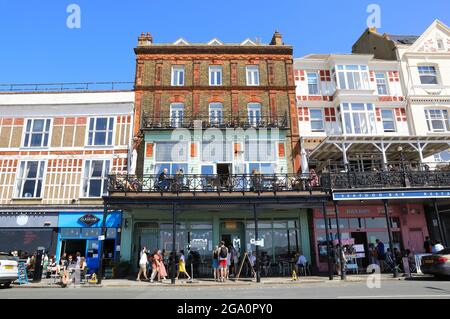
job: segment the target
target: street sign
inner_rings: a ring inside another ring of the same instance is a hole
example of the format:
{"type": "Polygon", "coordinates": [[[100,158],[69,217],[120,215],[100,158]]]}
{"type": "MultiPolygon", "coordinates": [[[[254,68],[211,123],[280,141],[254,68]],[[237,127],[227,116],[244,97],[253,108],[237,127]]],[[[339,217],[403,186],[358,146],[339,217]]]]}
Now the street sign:
{"type": "Polygon", "coordinates": [[[104,241],[105,240],[105,236],[103,235],[99,236],[98,237],[99,242],[100,241],[104,241]]]}

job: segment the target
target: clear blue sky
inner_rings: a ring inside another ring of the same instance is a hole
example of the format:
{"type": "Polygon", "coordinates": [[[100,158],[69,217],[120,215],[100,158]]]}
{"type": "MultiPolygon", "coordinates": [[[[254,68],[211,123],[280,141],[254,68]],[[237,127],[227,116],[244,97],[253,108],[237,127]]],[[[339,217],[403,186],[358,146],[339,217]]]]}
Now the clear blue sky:
{"type": "Polygon", "coordinates": [[[351,46],[366,27],[367,14],[366,9],[369,4],[376,3],[381,7],[381,31],[397,34],[420,34],[437,18],[450,25],[450,0],[411,1],[405,0],[260,0],[137,0],[118,1],[114,0],[43,0],[37,1],[13,0],[0,0],[0,83],[86,82],[95,81],[134,81],[135,64],[133,49],[137,42],[138,35],[143,31],[150,31],[157,42],[172,42],[182,36],[189,41],[206,42],[215,37],[227,42],[239,42],[246,38],[260,37],[263,42],[269,42],[275,28],[282,33],[285,42],[294,45],[296,58],[311,53],[341,53],[350,52],[351,46]],[[77,3],[81,9],[81,29],[69,29],[66,25],[68,4],[77,3]]]}

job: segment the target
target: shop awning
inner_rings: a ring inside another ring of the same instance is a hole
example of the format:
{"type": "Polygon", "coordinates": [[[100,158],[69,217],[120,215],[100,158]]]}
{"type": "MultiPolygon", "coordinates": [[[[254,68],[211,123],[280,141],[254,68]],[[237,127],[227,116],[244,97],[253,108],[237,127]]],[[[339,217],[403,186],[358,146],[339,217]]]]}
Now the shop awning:
{"type": "Polygon", "coordinates": [[[318,162],[331,161],[345,161],[345,159],[366,158],[364,159],[377,158],[383,159],[383,153],[385,154],[387,162],[400,160],[400,154],[399,147],[401,147],[405,161],[418,161],[423,162],[423,159],[446,150],[450,149],[450,140],[448,136],[348,136],[329,136],[324,140],[313,150],[309,153],[309,160],[318,162]]]}

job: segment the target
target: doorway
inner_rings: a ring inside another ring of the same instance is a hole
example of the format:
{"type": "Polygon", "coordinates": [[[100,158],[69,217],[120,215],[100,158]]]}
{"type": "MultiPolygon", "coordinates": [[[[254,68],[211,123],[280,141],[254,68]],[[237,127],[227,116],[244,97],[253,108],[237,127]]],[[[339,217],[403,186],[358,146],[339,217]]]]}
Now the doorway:
{"type": "Polygon", "coordinates": [[[81,256],[85,256],[86,250],[86,240],[75,240],[69,239],[71,240],[64,240],[62,241],[61,252],[61,257],[65,253],[68,255],[66,256],[70,255],[75,256],[77,252],[81,252],[81,256]]]}
{"type": "Polygon", "coordinates": [[[368,241],[367,237],[367,233],[363,232],[352,232],[350,237],[354,239],[354,245],[363,245],[364,249],[360,252],[364,252],[365,256],[365,257],[361,259],[362,261],[362,267],[366,267],[370,264],[369,259],[368,241]]]}
{"type": "Polygon", "coordinates": [[[231,173],[232,175],[232,165],[228,163],[223,163],[219,164],[216,164],[216,170],[218,177],[219,175],[220,183],[221,187],[227,187],[229,184],[229,178],[231,173]]]}

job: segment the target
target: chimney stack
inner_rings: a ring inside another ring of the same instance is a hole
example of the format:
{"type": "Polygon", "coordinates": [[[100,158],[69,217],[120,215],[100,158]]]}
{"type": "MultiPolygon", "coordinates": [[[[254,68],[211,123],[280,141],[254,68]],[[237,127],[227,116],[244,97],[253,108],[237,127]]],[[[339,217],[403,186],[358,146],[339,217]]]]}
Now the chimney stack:
{"type": "Polygon", "coordinates": [[[153,39],[150,33],[148,32],[145,34],[143,31],[138,39],[138,46],[152,45],[151,44],[153,43],[153,39]]]}
{"type": "Polygon", "coordinates": [[[282,37],[280,33],[276,30],[274,34],[270,43],[270,45],[276,45],[278,46],[283,45],[282,37]]]}

